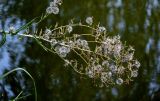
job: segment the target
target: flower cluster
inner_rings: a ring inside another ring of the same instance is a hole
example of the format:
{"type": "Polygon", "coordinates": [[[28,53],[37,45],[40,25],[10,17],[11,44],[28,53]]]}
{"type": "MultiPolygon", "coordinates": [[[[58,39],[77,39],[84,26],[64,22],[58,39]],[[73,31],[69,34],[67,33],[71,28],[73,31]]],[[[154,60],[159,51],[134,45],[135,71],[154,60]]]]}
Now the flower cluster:
{"type": "MultiPolygon", "coordinates": [[[[115,36],[107,36],[106,29],[105,27],[101,26],[99,26],[99,23],[96,27],[92,27],[93,21],[92,17],[87,17],[85,21],[87,25],[80,23],[82,22],[75,23],[71,23],[67,25],[61,26],[55,26],[55,28],[51,29],[46,29],[43,35],[41,34],[33,37],[35,37],[41,39],[50,43],[51,47],[50,51],[54,53],[56,53],[64,60],[65,64],[65,66],[69,65],[78,73],[86,76],[96,81],[102,86],[120,85],[125,83],[129,83],[132,79],[133,78],[138,76],[138,70],[140,66],[140,64],[138,60],[134,59],[134,55],[135,49],[131,46],[127,46],[121,42],[120,37],[119,35],[115,36]],[[90,33],[88,34],[79,34],[73,33],[73,31],[74,27],[88,28],[90,33]],[[72,55],[67,55],[69,54],[74,54],[72,55]]],[[[45,10],[49,14],[53,13],[54,14],[58,14],[59,10],[58,6],[61,5],[61,0],[55,0],[52,2],[50,2],[50,6],[45,10]]],[[[42,45],[40,45],[44,47],[46,46],[42,45]]],[[[49,48],[44,48],[47,49],[49,48]]]]}
{"type": "MultiPolygon", "coordinates": [[[[52,48],[60,57],[64,59],[65,63],[67,61],[66,65],[67,64],[72,66],[77,73],[83,74],[94,80],[100,82],[98,83],[104,86],[117,85],[115,84],[120,85],[124,83],[128,83],[133,77],[137,77],[138,75],[138,70],[140,66],[140,62],[135,59],[134,58],[134,48],[130,46],[127,46],[121,42],[120,37],[119,35],[110,37],[106,35],[106,31],[105,27],[100,26],[102,27],[93,28],[92,26],[88,27],[89,26],[84,24],[80,23],[82,24],[71,24],[61,27],[57,27],[51,31],[50,29],[46,29],[45,33],[42,38],[50,42],[52,48]],[[92,30],[90,34],[67,34],[67,33],[71,33],[74,27],[75,26],[86,27],[91,29],[92,30]],[[73,53],[75,57],[70,57],[66,55],[73,53]],[[87,35],[87,37],[92,37],[91,40],[87,40],[86,36],[87,35]]],[[[89,19],[87,17],[86,21],[89,19]]]]}
{"type": "Polygon", "coordinates": [[[86,74],[91,78],[95,79],[99,79],[103,85],[117,84],[120,85],[124,83],[128,83],[128,81],[130,81],[132,77],[137,77],[138,75],[138,70],[140,66],[140,63],[136,60],[133,59],[134,54],[134,50],[133,47],[130,46],[128,47],[122,44],[122,43],[120,40],[120,35],[112,37],[107,37],[103,39],[100,45],[99,45],[97,49],[98,51],[94,54],[94,58],[91,59],[89,63],[90,65],[86,69],[86,74]],[[100,56],[97,56],[98,55],[100,56]]]}
{"type": "Polygon", "coordinates": [[[108,37],[103,40],[103,43],[101,47],[102,47],[104,55],[106,56],[109,55],[114,55],[115,57],[119,57],[122,49],[123,49],[123,46],[120,40],[120,36],[118,35],[119,36],[115,36],[112,38],[108,37]]]}
{"type": "Polygon", "coordinates": [[[84,49],[89,49],[88,42],[86,40],[78,39],[77,39],[75,43],[77,46],[78,47],[84,49]]]}
{"type": "Polygon", "coordinates": [[[51,13],[56,14],[60,13],[59,12],[59,10],[58,6],[61,5],[62,1],[60,0],[55,0],[51,2],[50,1],[50,6],[46,9],[46,13],[51,14],[51,13]]]}

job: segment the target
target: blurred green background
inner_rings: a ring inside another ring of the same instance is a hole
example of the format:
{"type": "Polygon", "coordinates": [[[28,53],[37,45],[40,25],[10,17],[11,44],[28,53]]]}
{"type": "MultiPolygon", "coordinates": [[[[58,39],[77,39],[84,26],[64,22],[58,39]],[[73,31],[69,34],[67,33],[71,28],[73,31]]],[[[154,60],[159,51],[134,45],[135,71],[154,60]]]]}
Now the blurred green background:
{"type": "MultiPolygon", "coordinates": [[[[117,86],[108,88],[102,88],[94,86],[93,82],[89,79],[83,77],[75,72],[72,68],[64,67],[63,62],[58,56],[48,52],[44,51],[34,40],[30,39],[26,39],[18,40],[17,36],[12,37],[7,35],[7,41],[4,46],[0,48],[0,74],[3,74],[11,69],[18,67],[22,67],[26,69],[33,76],[35,80],[38,92],[38,101],[150,101],[152,97],[156,94],[155,92],[159,90],[160,82],[160,0],[63,0],[63,4],[60,8],[60,15],[51,15],[38,26],[39,29],[42,28],[44,29],[52,24],[54,26],[58,21],[60,25],[68,24],[70,20],[74,18],[76,21],[80,21],[84,22],[86,17],[93,16],[94,22],[96,24],[100,22],[101,25],[105,26],[107,30],[109,35],[120,35],[123,42],[127,42],[128,45],[132,45],[135,49],[135,57],[141,62],[141,66],[139,70],[139,74],[137,78],[132,82],[128,85],[117,86]]],[[[10,25],[14,25],[17,28],[22,25],[45,12],[46,7],[48,6],[49,2],[48,0],[0,0],[0,29],[6,30],[10,25]]],[[[7,101],[8,99],[16,97],[20,91],[24,91],[22,95],[31,95],[21,100],[24,101],[34,101],[34,93],[33,84],[31,80],[28,76],[21,72],[17,72],[0,81],[0,97],[1,101],[7,101]]],[[[34,23],[31,30],[35,29],[34,23]]],[[[77,33],[82,33],[79,29],[77,33]]]]}

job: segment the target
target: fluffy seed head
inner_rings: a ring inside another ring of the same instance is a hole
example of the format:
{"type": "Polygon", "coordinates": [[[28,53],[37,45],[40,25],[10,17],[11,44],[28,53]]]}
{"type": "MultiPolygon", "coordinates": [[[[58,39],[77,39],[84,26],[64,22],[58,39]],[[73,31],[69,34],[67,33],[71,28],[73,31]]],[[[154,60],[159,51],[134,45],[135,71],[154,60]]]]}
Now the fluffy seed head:
{"type": "Polygon", "coordinates": [[[90,25],[92,25],[93,21],[93,18],[91,17],[87,17],[86,19],[86,23],[90,25]]]}

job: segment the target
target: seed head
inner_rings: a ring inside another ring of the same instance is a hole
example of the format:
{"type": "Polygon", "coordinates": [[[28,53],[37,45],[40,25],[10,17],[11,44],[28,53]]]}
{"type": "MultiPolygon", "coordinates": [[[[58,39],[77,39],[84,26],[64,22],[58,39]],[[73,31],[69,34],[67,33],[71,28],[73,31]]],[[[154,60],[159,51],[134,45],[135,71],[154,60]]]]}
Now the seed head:
{"type": "Polygon", "coordinates": [[[51,46],[53,47],[58,43],[56,39],[51,39],[51,46]]]}
{"type": "Polygon", "coordinates": [[[102,26],[103,27],[98,27],[97,32],[100,33],[107,31],[106,30],[106,28],[102,26]]]}
{"type": "Polygon", "coordinates": [[[55,14],[58,14],[59,12],[59,8],[55,6],[53,7],[48,7],[46,10],[46,12],[49,14],[53,14],[51,13],[55,14]]]}
{"type": "Polygon", "coordinates": [[[70,33],[73,31],[72,25],[71,27],[69,24],[66,28],[67,32],[70,33]]]}
{"type": "Polygon", "coordinates": [[[120,85],[123,84],[123,79],[121,78],[119,78],[116,80],[116,84],[120,85]]]}
{"type": "Polygon", "coordinates": [[[50,29],[46,29],[45,32],[45,34],[50,35],[52,34],[52,31],[50,29]]]}
{"type": "Polygon", "coordinates": [[[93,18],[91,17],[87,17],[86,19],[86,23],[90,25],[92,25],[93,21],[93,18]]]}
{"type": "Polygon", "coordinates": [[[138,71],[136,70],[132,71],[131,72],[131,77],[137,77],[138,75],[138,71]]]}

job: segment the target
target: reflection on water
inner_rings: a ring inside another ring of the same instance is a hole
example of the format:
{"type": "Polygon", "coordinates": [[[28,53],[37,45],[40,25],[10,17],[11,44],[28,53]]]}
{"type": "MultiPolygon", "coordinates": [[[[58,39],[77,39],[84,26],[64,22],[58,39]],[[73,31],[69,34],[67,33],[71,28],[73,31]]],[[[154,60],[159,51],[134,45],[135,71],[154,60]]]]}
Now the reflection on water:
{"type": "MultiPolygon", "coordinates": [[[[23,55],[25,51],[25,45],[27,40],[26,39],[20,40],[19,39],[17,36],[13,36],[7,35],[6,39],[6,43],[0,48],[0,75],[1,75],[8,70],[12,69],[17,66],[19,65],[20,61],[25,55],[23,55]]],[[[16,96],[12,90],[12,89],[11,85],[7,84],[4,80],[2,80],[1,79],[0,84],[4,85],[0,87],[2,87],[6,90],[8,97],[16,96]]],[[[10,18],[6,18],[5,21],[4,26],[1,19],[0,25],[1,23],[0,28],[1,29],[5,29],[7,32],[8,27],[11,23],[11,21],[15,18],[9,17],[10,18]]],[[[16,28],[20,27],[19,21],[20,22],[17,18],[16,20],[16,23],[12,26],[18,27],[16,28]]],[[[19,79],[19,84],[22,85],[24,85],[24,78],[20,78],[19,79]]],[[[0,91],[1,93],[5,91],[0,91]]],[[[18,73],[17,71],[17,75],[19,75],[20,76],[18,73]]],[[[22,87],[24,86],[20,86],[22,87]]],[[[22,77],[22,74],[21,76],[22,77]]]]}
{"type": "MultiPolygon", "coordinates": [[[[4,69],[8,69],[9,71],[9,68],[16,66],[18,66],[21,58],[22,58],[24,51],[25,53],[25,48],[24,46],[27,40],[26,39],[20,40],[19,39],[17,36],[13,36],[15,37],[8,35],[7,35],[6,39],[6,43],[0,48],[1,55],[0,53],[0,59],[1,69],[0,74],[1,76],[3,71],[4,73],[4,69]]],[[[10,25],[11,27],[11,25],[15,27],[15,28],[19,28],[20,27],[22,22],[15,16],[10,16],[6,18],[5,17],[5,22],[2,20],[0,20],[0,27],[1,31],[3,29],[6,31],[8,31],[10,25]],[[12,23],[14,19],[15,20],[17,21],[14,23],[12,23]]],[[[3,15],[2,18],[4,17],[3,15]]],[[[1,38],[2,40],[2,35],[1,38]]]]}
{"type": "MultiPolygon", "coordinates": [[[[7,40],[4,46],[0,48],[0,75],[11,68],[20,67],[25,67],[31,74],[35,78],[37,85],[38,93],[38,97],[39,101],[43,101],[45,100],[50,101],[55,100],[60,101],[73,100],[80,101],[84,100],[85,101],[100,101],[98,100],[105,101],[107,100],[112,101],[139,101],[141,100],[146,101],[150,101],[151,96],[160,88],[160,22],[160,0],[134,0],[130,1],[126,0],[81,0],[77,1],[71,0],[65,0],[61,8],[61,14],[56,16],[50,16],[48,21],[44,21],[43,23],[38,26],[33,26],[33,31],[35,27],[45,28],[48,22],[54,25],[56,21],[62,24],[66,24],[69,20],[73,18],[81,20],[88,16],[93,16],[95,22],[100,22],[107,27],[109,34],[115,35],[120,34],[124,43],[125,39],[128,45],[129,44],[133,45],[136,50],[135,56],[140,60],[142,65],[140,70],[139,75],[131,84],[120,87],[106,88],[102,88],[94,87],[91,81],[86,78],[82,78],[78,75],[70,68],[64,68],[62,64],[60,59],[56,56],[50,53],[46,52],[33,41],[26,39],[19,40],[17,36],[7,36],[7,40]]],[[[47,4],[46,0],[0,0],[0,29],[4,29],[7,31],[9,26],[14,26],[17,28],[35,17],[40,15],[44,11],[47,4]]],[[[2,84],[7,92],[9,97],[16,96],[22,90],[24,91],[24,95],[33,93],[31,80],[22,73],[17,72],[17,74],[13,74],[13,76],[1,81],[0,84],[2,84]],[[17,87],[17,90],[13,89],[13,88],[17,87]]],[[[26,98],[26,100],[33,100],[34,95],[26,98]]]]}

